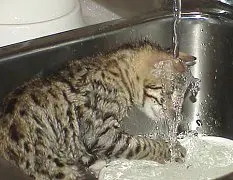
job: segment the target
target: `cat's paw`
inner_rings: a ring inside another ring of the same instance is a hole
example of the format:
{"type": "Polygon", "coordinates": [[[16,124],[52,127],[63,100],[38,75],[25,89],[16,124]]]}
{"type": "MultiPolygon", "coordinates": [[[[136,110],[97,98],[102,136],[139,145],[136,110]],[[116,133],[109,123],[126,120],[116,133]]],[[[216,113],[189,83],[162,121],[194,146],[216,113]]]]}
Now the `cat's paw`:
{"type": "Polygon", "coordinates": [[[185,158],[185,157],[187,153],[186,149],[180,144],[181,143],[177,141],[175,144],[171,144],[170,142],[166,142],[166,147],[162,158],[161,156],[158,162],[161,163],[170,162],[168,161],[172,162],[173,161],[181,163],[184,162],[185,158]]]}
{"type": "Polygon", "coordinates": [[[180,144],[181,143],[177,141],[175,145],[175,146],[172,147],[170,151],[171,151],[171,160],[174,160],[176,162],[183,163],[185,159],[187,152],[187,150],[180,144]]]}

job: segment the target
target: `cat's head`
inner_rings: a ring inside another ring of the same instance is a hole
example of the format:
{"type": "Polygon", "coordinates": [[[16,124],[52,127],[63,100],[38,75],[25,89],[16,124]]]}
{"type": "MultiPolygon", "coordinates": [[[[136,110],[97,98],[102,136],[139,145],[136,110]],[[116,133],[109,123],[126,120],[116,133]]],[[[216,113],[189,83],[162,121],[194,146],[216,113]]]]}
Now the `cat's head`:
{"type": "Polygon", "coordinates": [[[194,79],[187,65],[194,64],[196,58],[188,55],[184,53],[180,53],[180,58],[174,59],[171,53],[164,53],[162,57],[158,62],[154,64],[154,68],[152,69],[151,73],[149,73],[144,82],[144,91],[142,105],[142,109],[145,114],[149,117],[155,120],[160,120],[166,118],[172,118],[175,114],[175,109],[182,105],[183,99],[187,89],[193,79],[194,79]]]}
{"type": "Polygon", "coordinates": [[[126,78],[124,84],[128,85],[127,90],[132,91],[129,96],[132,96],[134,104],[139,106],[149,117],[153,118],[157,116],[167,114],[162,111],[167,108],[172,115],[173,111],[174,113],[172,101],[179,101],[176,99],[185,94],[183,92],[187,87],[188,82],[187,82],[189,78],[184,78],[190,76],[191,74],[186,64],[191,64],[195,61],[195,57],[188,55],[184,53],[179,53],[179,57],[175,59],[171,51],[167,51],[161,48],[156,44],[145,42],[141,43],[132,44],[119,48],[121,49],[114,54],[114,59],[122,59],[125,61],[116,61],[119,62],[118,66],[111,66],[111,71],[118,72],[122,74],[118,76],[126,78]],[[123,70],[119,71],[119,67],[123,70]]]}

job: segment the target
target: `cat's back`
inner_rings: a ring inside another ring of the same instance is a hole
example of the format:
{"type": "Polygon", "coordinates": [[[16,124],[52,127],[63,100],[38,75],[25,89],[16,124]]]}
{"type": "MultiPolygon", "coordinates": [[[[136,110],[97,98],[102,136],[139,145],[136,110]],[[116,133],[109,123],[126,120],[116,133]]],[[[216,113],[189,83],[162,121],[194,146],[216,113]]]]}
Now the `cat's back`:
{"type": "MultiPolygon", "coordinates": [[[[39,141],[50,142],[50,146],[54,148],[65,141],[64,136],[70,133],[68,132],[72,130],[76,137],[79,137],[78,120],[79,116],[75,108],[84,106],[88,98],[92,98],[93,94],[89,97],[86,93],[98,90],[101,93],[96,87],[102,86],[103,93],[101,95],[106,96],[110,94],[106,91],[112,92],[114,90],[118,89],[118,97],[115,92],[113,95],[113,99],[117,97],[119,102],[121,100],[119,95],[120,91],[119,89],[123,89],[121,93],[122,97],[126,96],[125,91],[124,83],[122,83],[121,70],[122,68],[126,73],[127,77],[132,70],[127,69],[130,60],[135,53],[132,49],[126,50],[123,49],[106,55],[101,55],[74,61],[69,63],[59,71],[49,77],[43,78],[38,78],[28,82],[16,89],[5,98],[3,105],[3,113],[0,119],[1,144],[10,144],[11,141],[19,147],[19,143],[27,140],[32,143],[36,143],[39,141]]],[[[25,149],[25,145],[22,144],[21,148],[25,149]]]]}
{"type": "Polygon", "coordinates": [[[60,148],[60,144],[64,143],[66,138],[72,134],[74,130],[77,136],[79,132],[77,129],[78,127],[74,110],[72,105],[75,100],[79,99],[79,104],[83,99],[78,97],[79,92],[75,90],[82,86],[87,78],[89,70],[86,69],[84,64],[83,68],[79,68],[83,65],[81,61],[80,62],[70,63],[67,67],[55,74],[47,78],[38,78],[28,82],[15,90],[6,97],[3,104],[3,112],[0,118],[0,152],[7,148],[9,152],[10,146],[14,147],[14,143],[18,149],[22,149],[21,152],[25,151],[26,152],[30,150],[30,148],[34,151],[36,145],[41,144],[42,147],[50,149],[51,146],[54,152],[56,148],[60,148]]]}
{"type": "Polygon", "coordinates": [[[28,138],[32,143],[40,139],[38,136],[47,137],[50,142],[55,142],[57,145],[60,141],[64,141],[62,137],[65,132],[64,131],[75,129],[77,137],[79,132],[78,129],[77,120],[78,115],[75,112],[75,106],[80,107],[85,104],[87,97],[86,92],[92,92],[96,85],[99,86],[99,82],[109,85],[106,86],[117,86],[115,82],[107,81],[109,77],[109,68],[121,64],[118,56],[125,54],[130,57],[132,53],[126,52],[121,52],[116,55],[110,54],[106,56],[101,54],[98,56],[73,61],[66,64],[66,66],[50,76],[45,78],[38,78],[28,82],[16,89],[5,98],[3,105],[3,110],[2,117],[0,117],[0,131],[7,136],[3,138],[8,144],[10,140],[18,144],[21,140],[28,138]]]}
{"type": "MultiPolygon", "coordinates": [[[[133,104],[134,97],[138,96],[137,86],[142,86],[142,81],[135,70],[137,63],[138,56],[134,61],[136,51],[128,50],[120,51],[106,55],[78,60],[68,63],[66,67],[49,77],[35,79],[19,87],[7,96],[3,104],[3,114],[0,118],[0,156],[12,161],[28,174],[38,174],[38,179],[42,179],[39,176],[43,174],[53,177],[54,173],[60,175],[58,170],[62,168],[64,172],[66,171],[70,174],[76,173],[75,166],[66,170],[65,164],[74,165],[76,160],[83,156],[89,156],[81,137],[85,128],[78,127],[86,127],[85,120],[90,118],[91,112],[98,112],[100,117],[105,117],[106,112],[113,113],[119,120],[127,113],[127,108],[133,104]],[[71,168],[73,172],[68,172],[71,168]]],[[[91,123],[97,123],[92,120],[91,123]]]]}
{"type": "Polygon", "coordinates": [[[75,159],[81,154],[82,146],[79,137],[78,115],[75,112],[74,102],[82,104],[84,100],[82,97],[83,96],[78,89],[81,89],[87,86],[89,77],[92,71],[92,66],[81,62],[83,61],[76,61],[68,64],[66,67],[49,77],[43,78],[38,78],[28,82],[16,89],[6,97],[3,103],[3,112],[0,118],[0,156],[8,160],[12,161],[18,166],[25,170],[29,174],[35,174],[38,172],[42,171],[46,174],[49,169],[61,166],[62,163],[66,164],[70,160],[75,159]],[[64,159],[64,162],[58,162],[57,158],[64,159]]]}

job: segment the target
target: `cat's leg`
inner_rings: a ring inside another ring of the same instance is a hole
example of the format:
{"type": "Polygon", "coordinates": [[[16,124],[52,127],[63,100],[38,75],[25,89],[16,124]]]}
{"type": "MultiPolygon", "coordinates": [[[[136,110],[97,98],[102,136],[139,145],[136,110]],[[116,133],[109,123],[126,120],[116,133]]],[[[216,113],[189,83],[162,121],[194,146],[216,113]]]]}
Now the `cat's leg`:
{"type": "Polygon", "coordinates": [[[94,161],[96,162],[89,167],[89,168],[91,172],[96,176],[94,177],[98,177],[101,170],[107,165],[107,161],[105,160],[96,160],[98,161],[94,161]]]}
{"type": "MultiPolygon", "coordinates": [[[[90,151],[100,157],[105,157],[111,159],[118,158],[135,159],[139,159],[152,160],[160,163],[164,163],[171,159],[171,152],[170,143],[165,141],[162,139],[151,139],[146,137],[138,136],[132,136],[122,132],[117,128],[109,128],[102,132],[99,137],[95,139],[94,143],[90,144],[89,143],[90,151]]],[[[182,161],[186,154],[186,149],[178,143],[174,146],[175,155],[176,155],[175,159],[178,161],[182,161]]]]}
{"type": "Polygon", "coordinates": [[[92,173],[89,168],[88,168],[81,162],[80,161],[77,165],[77,169],[78,167],[77,172],[78,172],[77,175],[76,180],[95,180],[99,179],[95,176],[96,175],[92,173]]]}

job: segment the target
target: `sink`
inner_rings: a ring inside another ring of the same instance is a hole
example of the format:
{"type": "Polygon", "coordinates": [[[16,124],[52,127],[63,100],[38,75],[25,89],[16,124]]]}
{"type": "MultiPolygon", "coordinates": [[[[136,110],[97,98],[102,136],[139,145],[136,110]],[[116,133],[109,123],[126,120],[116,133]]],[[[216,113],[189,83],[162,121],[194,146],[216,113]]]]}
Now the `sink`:
{"type": "MultiPolygon", "coordinates": [[[[38,76],[43,76],[53,72],[57,69],[64,63],[69,60],[93,55],[101,51],[106,51],[111,47],[115,47],[119,46],[123,43],[136,41],[139,39],[146,38],[156,42],[163,47],[172,47],[172,28],[173,22],[171,14],[163,12],[159,14],[151,14],[127,20],[118,20],[82,28],[55,35],[24,42],[0,49],[0,79],[1,83],[0,94],[0,100],[14,88],[25,81],[38,76]]],[[[180,43],[180,50],[197,57],[197,63],[191,68],[194,77],[201,79],[200,90],[195,101],[188,95],[185,99],[183,110],[184,119],[181,124],[180,131],[193,130],[197,130],[203,133],[227,137],[233,139],[233,85],[230,83],[233,82],[233,25],[231,19],[215,13],[189,12],[183,14],[183,18],[180,25],[181,36],[180,43]]],[[[131,113],[130,118],[125,120],[123,126],[126,131],[134,134],[150,132],[153,127],[153,122],[138,110],[134,109],[131,113]]]]}
{"type": "MultiPolygon", "coordinates": [[[[200,85],[200,90],[195,100],[188,93],[185,99],[182,112],[184,118],[179,127],[179,132],[193,130],[210,135],[214,135],[233,139],[233,60],[233,20],[232,12],[226,6],[218,4],[215,6],[208,6],[208,8],[190,9],[183,11],[182,20],[180,24],[181,37],[180,42],[180,50],[197,57],[197,62],[191,69],[193,75],[201,80],[200,85]]],[[[168,11],[160,11],[162,12],[151,13],[128,19],[121,19],[77,29],[70,31],[50,36],[24,42],[2,48],[0,48],[0,80],[1,84],[0,93],[0,99],[2,100],[4,96],[16,87],[29,79],[50,74],[60,68],[66,62],[73,59],[89,56],[106,51],[110,48],[117,47],[126,42],[134,42],[140,39],[146,38],[159,44],[163,47],[172,47],[172,37],[173,21],[172,14],[168,11]]],[[[150,133],[153,129],[154,122],[147,117],[136,108],[130,113],[130,117],[124,120],[123,127],[127,132],[134,134],[141,134],[150,133]]]]}
{"type": "MultiPolygon", "coordinates": [[[[0,79],[1,83],[0,100],[15,87],[34,77],[46,75],[53,72],[68,60],[94,55],[100,51],[105,51],[112,47],[120,46],[123,43],[136,41],[139,39],[146,38],[156,42],[162,46],[167,48],[172,46],[172,28],[173,22],[172,15],[167,12],[151,14],[127,20],[118,20],[86,27],[63,33],[17,44],[0,49],[0,79]]],[[[180,27],[181,34],[180,45],[180,50],[197,57],[197,63],[191,68],[194,77],[201,79],[200,90],[194,103],[188,94],[185,100],[183,108],[183,114],[184,118],[180,127],[181,131],[192,130],[197,130],[203,133],[231,138],[233,139],[233,85],[230,83],[233,82],[233,28],[232,19],[212,13],[192,12],[184,12],[180,27]]],[[[136,134],[150,132],[153,122],[146,117],[139,110],[135,109],[131,112],[132,116],[124,122],[123,126],[128,132],[136,134]]]]}

